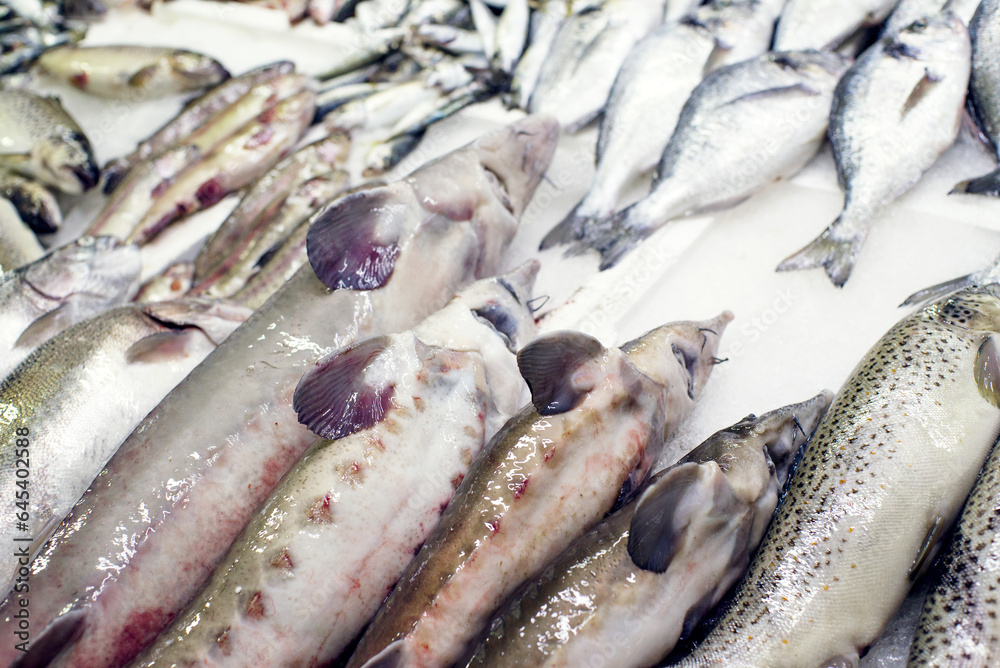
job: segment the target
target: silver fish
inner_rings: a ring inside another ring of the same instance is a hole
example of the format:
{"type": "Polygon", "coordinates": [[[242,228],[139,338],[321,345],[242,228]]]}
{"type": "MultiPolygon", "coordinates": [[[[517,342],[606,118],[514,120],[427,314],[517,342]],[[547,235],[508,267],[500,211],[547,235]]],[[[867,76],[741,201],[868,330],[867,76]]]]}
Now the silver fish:
{"type": "Polygon", "coordinates": [[[17,568],[16,549],[33,556],[94,479],[123,440],[141,420],[164,396],[249,315],[248,309],[205,302],[166,302],[154,305],[128,305],[118,307],[68,328],[39,347],[0,383],[0,406],[5,417],[0,423],[0,490],[14,498],[18,489],[15,438],[22,432],[30,445],[31,478],[25,511],[16,513],[18,522],[0,522],[0,545],[4,551],[0,564],[0,583],[13,576],[17,568]]]}
{"type": "Polygon", "coordinates": [[[62,221],[62,214],[58,202],[50,191],[37,182],[11,172],[0,170],[0,196],[10,202],[17,210],[20,219],[38,234],[48,234],[58,231],[62,221]]]}
{"type": "Polygon", "coordinates": [[[355,39],[349,44],[341,44],[337,53],[338,57],[335,64],[318,78],[325,81],[359,70],[365,66],[378,61],[399,48],[408,34],[410,29],[402,29],[393,28],[384,30],[370,31],[359,31],[355,39]]]}
{"type": "MultiPolygon", "coordinates": [[[[33,564],[31,584],[34,653],[56,657],[52,665],[121,666],[136,656],[200,589],[255,510],[315,438],[298,422],[292,406],[294,388],[303,372],[327,352],[363,337],[408,329],[442,305],[473,277],[492,274],[554,152],[559,127],[551,117],[529,117],[421,168],[405,180],[342,198],[313,223],[308,238],[310,266],[300,270],[156,407],[125,442],[33,564]],[[123,555],[121,541],[131,548],[123,555]]],[[[16,599],[0,605],[0,635],[14,630],[16,599]]],[[[0,665],[9,665],[18,654],[10,643],[0,645],[0,665]]]]}
{"type": "Polygon", "coordinates": [[[510,90],[507,99],[508,106],[527,110],[533,92],[560,28],[570,14],[572,3],[567,0],[543,0],[532,14],[529,42],[517,64],[509,86],[510,90]]]}
{"type": "Polygon", "coordinates": [[[194,267],[192,262],[178,262],[167,267],[164,271],[145,282],[139,289],[132,301],[141,303],[149,303],[176,300],[188,294],[193,283],[194,267]]]}
{"type": "Polygon", "coordinates": [[[5,276],[9,272],[32,262],[43,256],[45,252],[36,235],[21,218],[19,212],[13,204],[5,198],[0,198],[0,276],[5,276]]]}
{"type": "Polygon", "coordinates": [[[950,10],[954,13],[968,26],[981,0],[901,0],[892,13],[886,20],[883,31],[886,35],[898,32],[918,20],[950,10]]]}
{"type": "Polygon", "coordinates": [[[785,407],[758,417],[752,415],[706,440],[675,465],[653,476],[637,499],[618,510],[579,539],[499,609],[481,639],[459,666],[534,666],[552,668],[590,665],[594,659],[619,668],[642,668],[657,664],[700,620],[744,572],[769,523],[798,452],[813,433],[833,398],[827,391],[806,402],[785,407]]]}
{"type": "Polygon", "coordinates": [[[82,237],[76,241],[54,250],[35,261],[0,277],[0,378],[4,377],[37,346],[64,329],[128,299],[137,287],[141,266],[138,248],[108,237],[82,237]]]}
{"type": "Polygon", "coordinates": [[[576,242],[570,253],[593,248],[601,252],[603,270],[613,265],[632,248],[669,221],[688,214],[738,203],[774,180],[793,175],[815,155],[824,140],[834,88],[849,63],[832,52],[806,52],[771,53],[714,71],[698,86],[682,110],[680,119],[656,170],[650,195],[609,219],[592,220],[570,217],[551,231],[543,241],[543,248],[559,243],[576,242]]]}
{"type": "Polygon", "coordinates": [[[840,179],[845,188],[845,204],[841,214],[816,240],[778,265],[778,272],[823,267],[835,286],[842,287],[848,279],[872,223],[885,207],[918,181],[957,137],[970,73],[970,45],[967,27],[953,14],[949,13],[919,21],[900,32],[882,39],[862,55],[838,85],[831,114],[829,132],[840,179]]]}
{"type": "Polygon", "coordinates": [[[532,393],[532,403],[517,413],[489,443],[461,483],[438,524],[362,637],[347,668],[405,666],[414,668],[452,665],[506,597],[612,509],[619,496],[635,489],[657,457],[664,440],[691,411],[713,368],[719,337],[733,316],[727,311],[712,321],[675,323],[654,330],[618,349],[608,349],[592,338],[579,332],[561,332],[538,338],[518,352],[518,365],[532,393]]]}
{"type": "Polygon", "coordinates": [[[529,30],[530,10],[527,0],[511,0],[504,9],[497,23],[494,48],[492,54],[492,63],[494,71],[501,73],[507,77],[511,76],[525,47],[529,30]]]}
{"type": "Polygon", "coordinates": [[[864,27],[879,25],[889,14],[900,0],[788,0],[775,31],[774,50],[832,49],[838,46],[864,27]]]}
{"type": "Polygon", "coordinates": [[[22,90],[5,90],[0,97],[0,166],[36,179],[69,194],[80,194],[96,185],[99,175],[90,144],[80,127],[66,112],[57,98],[39,96],[22,90]]]}
{"type": "Polygon", "coordinates": [[[304,221],[280,246],[269,252],[265,262],[258,272],[251,276],[240,290],[230,300],[255,310],[263,305],[280,286],[292,278],[297,271],[308,262],[307,249],[307,241],[309,221],[304,221]]]}
{"type": "Polygon", "coordinates": [[[203,663],[238,666],[258,661],[269,666],[322,665],[336,658],[375,612],[435,524],[458,484],[486,442],[520,406],[524,384],[517,370],[515,350],[535,335],[535,324],[527,304],[538,265],[535,261],[504,277],[480,281],[465,289],[443,309],[408,332],[361,340],[321,361],[301,379],[295,394],[300,420],[325,437],[314,444],[259,509],[216,570],[207,587],[133,665],[148,667],[203,663]],[[257,617],[254,608],[276,610],[276,615],[257,617]],[[350,406],[357,397],[370,404],[350,406]]]}
{"type": "MultiPolygon", "coordinates": [[[[995,0],[983,0],[969,24],[969,28],[972,44],[972,70],[969,88],[970,105],[977,124],[996,153],[1000,156],[1000,92],[1000,67],[997,62],[996,54],[1000,53],[1000,3],[995,0]]],[[[991,173],[957,185],[954,191],[995,196],[1000,196],[1000,168],[991,173]]]]}
{"type": "Polygon", "coordinates": [[[1000,337],[1000,286],[958,292],[901,320],[865,355],[834,401],[791,480],[790,487],[729,610],[702,644],[678,665],[687,668],[723,665],[741,668],[752,666],[858,666],[859,651],[873,642],[892,618],[914,581],[931,562],[939,542],[956,517],[1000,431],[1000,337]]]}

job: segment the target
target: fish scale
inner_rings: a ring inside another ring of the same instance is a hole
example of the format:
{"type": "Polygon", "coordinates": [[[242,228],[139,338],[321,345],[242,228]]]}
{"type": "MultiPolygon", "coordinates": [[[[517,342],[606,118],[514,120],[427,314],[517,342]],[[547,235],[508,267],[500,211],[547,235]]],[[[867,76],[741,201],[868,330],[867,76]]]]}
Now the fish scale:
{"type": "Polygon", "coordinates": [[[982,397],[973,366],[984,361],[981,343],[993,344],[992,334],[1000,327],[1000,288],[982,290],[969,290],[931,305],[894,326],[864,358],[841,391],[804,456],[787,495],[732,606],[702,645],[678,665],[791,666],[857,666],[859,651],[875,640],[902,602],[915,576],[958,511],[1000,429],[1000,412],[982,397]]]}

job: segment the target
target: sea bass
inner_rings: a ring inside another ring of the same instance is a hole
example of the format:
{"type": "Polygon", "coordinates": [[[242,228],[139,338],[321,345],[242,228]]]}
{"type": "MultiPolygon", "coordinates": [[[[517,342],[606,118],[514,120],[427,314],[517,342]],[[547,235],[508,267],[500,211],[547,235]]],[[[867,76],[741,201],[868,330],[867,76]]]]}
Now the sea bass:
{"type": "Polygon", "coordinates": [[[243,666],[253,662],[269,666],[323,665],[336,658],[370,619],[434,526],[482,446],[520,406],[524,387],[516,365],[515,351],[534,336],[535,326],[528,302],[538,263],[533,262],[506,276],[476,282],[410,332],[365,339],[333,354],[304,375],[295,393],[300,420],[325,437],[314,444],[255,514],[206,587],[134,665],[148,667],[199,664],[243,666]]]}
{"type": "Polygon", "coordinates": [[[867,50],[850,69],[837,87],[830,117],[829,133],[840,180],[845,190],[845,204],[842,213],[817,239],[778,265],[778,272],[823,267],[835,286],[842,287],[849,277],[871,225],[884,208],[915,184],[957,137],[970,73],[970,43],[967,29],[960,19],[950,13],[918,21],[895,35],[887,36],[867,50]]]}
{"type": "Polygon", "coordinates": [[[826,392],[808,401],[747,419],[716,433],[673,466],[652,476],[639,498],[615,512],[578,540],[527,584],[498,611],[480,641],[461,666],[529,666],[563,668],[588,665],[598,657],[619,668],[654,666],[672,650],[681,634],[689,632],[743,573],[771,518],[798,452],[811,436],[830,403],[833,394],[826,392]]]}
{"type": "MultiPolygon", "coordinates": [[[[996,153],[1000,157],[1000,67],[997,57],[1000,52],[1000,2],[996,0],[983,0],[969,24],[972,47],[972,70],[969,87],[969,97],[976,122],[996,153]]],[[[1000,196],[1000,168],[989,174],[957,185],[955,191],[994,196],[1000,196]]]]}
{"type": "Polygon", "coordinates": [[[788,0],[775,31],[774,50],[834,49],[865,26],[876,26],[888,16],[899,0],[788,0]]]}
{"type": "Polygon", "coordinates": [[[617,499],[635,489],[659,454],[664,440],[690,412],[711,373],[720,336],[733,315],[727,311],[712,321],[667,324],[617,349],[608,349],[592,338],[579,332],[560,332],[537,339],[518,353],[518,365],[532,393],[532,403],[517,413],[489,443],[458,488],[444,515],[368,628],[348,666],[409,666],[414,668],[452,665],[506,597],[612,509],[617,499]]]}
{"type": "Polygon", "coordinates": [[[901,320],[866,354],[835,399],[792,478],[789,490],[730,608],[709,636],[680,666],[691,668],[723,665],[738,668],[755,666],[808,668],[858,665],[860,651],[877,639],[902,602],[916,577],[932,562],[935,549],[960,510],[989,451],[1000,434],[1000,344],[1000,286],[960,291],[901,320]]]}
{"type": "MultiPolygon", "coordinates": [[[[308,239],[310,266],[301,269],[159,404],[129,437],[34,562],[31,583],[34,659],[56,657],[53,666],[118,666],[128,662],[164,628],[201,587],[256,509],[315,438],[296,418],[291,397],[302,373],[326,353],[363,337],[405,330],[437,309],[474,277],[492,274],[554,152],[559,128],[551,117],[527,117],[423,167],[402,181],[347,196],[330,205],[313,223],[308,239]]],[[[11,598],[0,607],[0,635],[14,631],[17,601],[11,598]]],[[[7,665],[19,655],[10,643],[0,646],[0,665],[7,665]]]]}
{"type": "Polygon", "coordinates": [[[139,422],[164,396],[251,313],[248,309],[209,302],[166,302],[154,305],[126,305],[109,310],[65,330],[40,346],[0,383],[0,489],[14,500],[18,487],[16,437],[27,430],[31,471],[29,495],[23,511],[11,512],[0,525],[0,586],[13,576],[17,566],[16,548],[40,547],[94,479],[118,446],[139,422]]]}

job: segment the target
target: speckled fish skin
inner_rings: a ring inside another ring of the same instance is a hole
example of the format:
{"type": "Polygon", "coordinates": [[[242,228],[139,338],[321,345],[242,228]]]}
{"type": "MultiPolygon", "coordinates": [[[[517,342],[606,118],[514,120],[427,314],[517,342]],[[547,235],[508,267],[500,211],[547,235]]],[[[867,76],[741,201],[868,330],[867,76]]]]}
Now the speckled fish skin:
{"type": "MultiPolygon", "coordinates": [[[[343,437],[315,443],[260,508],[218,568],[208,586],[133,665],[147,667],[185,665],[242,666],[252,663],[271,666],[323,665],[335,659],[370,619],[434,526],[469,467],[486,442],[520,406],[525,387],[517,369],[515,350],[534,336],[535,324],[527,304],[538,265],[535,261],[502,278],[482,280],[465,289],[443,309],[408,332],[367,340],[338,352],[318,364],[312,376],[321,385],[324,365],[330,370],[372,344],[380,351],[353,382],[357,386],[392,387],[392,406],[376,424],[350,432],[342,418],[343,437]]],[[[335,409],[306,403],[309,412],[335,409]]],[[[311,381],[307,375],[300,384],[300,391],[311,381]]]]}
{"type": "Polygon", "coordinates": [[[72,45],[49,49],[38,58],[37,65],[40,71],[94,95],[110,98],[131,100],[155,98],[203,89],[220,83],[229,78],[229,73],[219,62],[203,54],[174,48],[141,46],[86,46],[72,45]]]}
{"type": "Polygon", "coordinates": [[[58,231],[62,221],[61,209],[53,194],[44,186],[37,182],[14,173],[0,170],[0,196],[13,204],[21,220],[38,234],[48,234],[58,231]]]}
{"type": "Polygon", "coordinates": [[[0,279],[0,378],[4,377],[37,346],[60,331],[128,299],[137,286],[141,268],[140,254],[137,248],[109,237],[83,238],[50,252],[39,259],[12,272],[6,273],[0,279]]]}
{"type": "Polygon", "coordinates": [[[650,478],[641,497],[615,512],[579,539],[499,609],[479,642],[459,666],[574,668],[600,659],[619,668],[642,668],[656,664],[672,650],[683,630],[690,630],[743,573],[771,518],[798,451],[811,436],[833,398],[828,391],[808,401],[778,409],[760,417],[752,416],[715,434],[674,465],[650,478]],[[635,517],[646,527],[638,529],[652,540],[672,541],[672,559],[653,570],[636,565],[628,549],[634,537],[635,517]],[[648,502],[656,507],[652,514],[668,516],[659,527],[651,525],[636,506],[648,502]],[[683,503],[698,510],[669,515],[683,503]]]}
{"type": "Polygon", "coordinates": [[[899,0],[788,0],[777,26],[775,34],[774,50],[830,49],[837,47],[862,27],[878,25],[886,18],[896,5],[899,0]]]}
{"type": "Polygon", "coordinates": [[[90,144],[80,127],[64,109],[57,98],[39,96],[22,90],[4,90],[0,98],[0,166],[36,179],[69,194],[79,194],[97,184],[99,174],[90,144]]]}
{"type": "Polygon", "coordinates": [[[663,20],[664,4],[663,0],[606,0],[600,7],[571,16],[562,24],[542,67],[527,109],[535,113],[550,113],[556,116],[566,132],[575,133],[593,121],[605,107],[617,74],[623,63],[638,41],[654,29],[663,20]]]}
{"type": "Polygon", "coordinates": [[[0,568],[0,584],[13,577],[17,568],[16,537],[30,537],[39,548],[101,470],[115,450],[136,425],[164,396],[250,314],[246,308],[209,303],[166,302],[155,306],[129,305],[117,307],[77,324],[42,344],[0,383],[0,410],[6,418],[0,421],[0,489],[13,499],[18,491],[15,458],[16,429],[29,429],[31,471],[27,530],[16,531],[13,512],[0,525],[0,546],[4,550],[0,568]]]}
{"type": "Polygon", "coordinates": [[[224,110],[241,98],[254,86],[294,71],[294,64],[287,61],[277,61],[254,69],[228,80],[187,104],[178,115],[147,139],[139,143],[134,152],[111,161],[104,168],[105,192],[109,193],[115,189],[127,172],[140,163],[157,155],[193,132],[210,118],[224,110]]]}
{"type": "Polygon", "coordinates": [[[738,668],[757,666],[803,668],[858,665],[860,650],[874,642],[895,613],[922,567],[930,564],[935,546],[958,514],[1000,430],[997,396],[985,388],[997,372],[997,333],[1000,328],[1000,290],[997,285],[958,292],[901,320],[866,354],[839,393],[805,452],[788,491],[729,610],[702,644],[678,666],[689,668],[723,665],[738,668]]]}
{"type": "Polygon", "coordinates": [[[892,202],[913,185],[954,142],[958,134],[971,68],[969,34],[963,22],[950,12],[914,23],[903,31],[880,40],[860,57],[838,84],[831,113],[829,134],[840,179],[845,191],[845,204],[840,216],[817,239],[779,265],[778,271],[810,269],[822,266],[833,283],[841,288],[849,277],[873,220],[892,202]]]}
{"type": "Polygon", "coordinates": [[[803,52],[767,53],[759,57],[716,70],[701,83],[684,106],[677,127],[660,160],[649,195],[609,219],[594,220],[570,217],[551,230],[543,241],[543,248],[560,243],[574,243],[570,254],[596,248],[602,255],[601,269],[607,269],[648,236],[673,219],[699,211],[728,206],[741,201],[771,182],[797,173],[816,153],[824,140],[835,86],[849,63],[834,53],[803,52]]]}
{"type": "Polygon", "coordinates": [[[634,490],[658,455],[665,437],[689,414],[712,369],[720,337],[733,315],[727,311],[711,322],[667,324],[618,349],[608,349],[579,333],[558,333],[537,339],[519,353],[519,366],[532,391],[533,402],[512,418],[486,447],[465,478],[440,521],[366,631],[348,666],[444,667],[455,662],[505,598],[611,510],[623,487],[634,490]],[[540,395],[539,386],[548,384],[570,395],[559,413],[551,414],[552,401],[540,395]],[[560,361],[531,363],[527,359],[557,358],[570,349],[585,349],[587,355],[563,367],[560,361]]]}
{"type": "Polygon", "coordinates": [[[15,206],[8,200],[0,197],[0,276],[32,262],[38,259],[44,255],[44,250],[35,234],[21,218],[15,206]]]}
{"type": "MultiPolygon", "coordinates": [[[[31,584],[32,621],[38,631],[32,646],[37,655],[56,656],[52,666],[120,666],[135,657],[200,589],[255,510],[315,438],[297,420],[291,397],[302,373],[325,353],[362,337],[404,330],[439,308],[473,277],[492,274],[554,152],[559,129],[552,118],[530,117],[482,138],[420,169],[403,181],[342,198],[313,223],[319,246],[310,243],[310,264],[320,267],[326,280],[340,287],[331,291],[309,266],[301,269],[159,404],[124,443],[34,563],[31,584]],[[325,233],[342,229],[348,219],[362,257],[377,247],[371,233],[398,230],[398,254],[387,261],[393,273],[358,290],[339,283],[329,266],[343,260],[345,253],[323,255],[325,233]],[[135,550],[122,554],[122,539],[135,550]],[[114,576],[109,579],[106,564],[114,564],[114,576]]],[[[16,600],[0,605],[0,634],[12,632],[16,600]]],[[[0,646],[0,665],[9,665],[18,655],[10,644],[0,646]]]]}
{"type": "Polygon", "coordinates": [[[941,13],[947,10],[952,11],[968,26],[981,0],[901,0],[892,13],[886,20],[883,30],[883,34],[892,34],[898,32],[914,22],[923,18],[941,13]]]}

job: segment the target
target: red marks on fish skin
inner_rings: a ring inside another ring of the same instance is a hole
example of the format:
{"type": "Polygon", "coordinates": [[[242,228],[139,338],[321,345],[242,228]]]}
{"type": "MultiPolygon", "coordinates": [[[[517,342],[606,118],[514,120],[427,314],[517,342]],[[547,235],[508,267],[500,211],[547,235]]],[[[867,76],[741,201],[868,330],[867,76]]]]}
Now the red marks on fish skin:
{"type": "Polygon", "coordinates": [[[247,150],[253,150],[267,144],[273,138],[275,133],[273,129],[269,127],[265,127],[250,137],[243,146],[247,150]]]}
{"type": "Polygon", "coordinates": [[[464,479],[465,475],[462,473],[458,473],[451,481],[451,486],[453,491],[458,489],[458,488],[464,479]]]}
{"type": "Polygon", "coordinates": [[[557,448],[553,447],[547,451],[544,456],[544,462],[548,462],[555,456],[557,448]]]}
{"type": "Polygon", "coordinates": [[[160,609],[148,609],[131,613],[115,645],[112,665],[124,665],[128,663],[166,627],[173,619],[175,615],[160,609]]]}
{"type": "Polygon", "coordinates": [[[487,524],[491,532],[494,536],[501,531],[501,527],[502,517],[496,517],[493,521],[487,524]]]}
{"type": "Polygon", "coordinates": [[[273,94],[265,103],[266,109],[258,115],[257,120],[261,123],[270,123],[274,121],[277,114],[275,106],[271,101],[273,100],[277,101],[277,95],[273,94]]]}
{"type": "Polygon", "coordinates": [[[291,558],[287,547],[285,547],[269,561],[270,565],[275,568],[283,571],[290,574],[294,568],[294,564],[291,558]]]}
{"type": "Polygon", "coordinates": [[[512,486],[512,490],[514,493],[514,499],[518,500],[525,494],[531,478],[527,477],[525,479],[518,483],[512,486]]]}
{"type": "Polygon", "coordinates": [[[231,652],[231,644],[229,641],[229,635],[232,627],[226,627],[216,638],[216,643],[220,651],[223,656],[230,656],[231,652]]]}
{"type": "Polygon", "coordinates": [[[353,487],[359,486],[363,481],[364,476],[362,472],[362,464],[355,460],[342,474],[340,479],[353,487]]]}
{"type": "Polygon", "coordinates": [[[333,518],[331,504],[331,496],[327,494],[316,502],[310,509],[307,520],[314,523],[323,524],[332,524],[333,518]]]}
{"type": "Polygon", "coordinates": [[[413,396],[414,405],[417,411],[421,412],[425,411],[426,403],[422,398],[418,396],[413,396]]]}
{"type": "Polygon", "coordinates": [[[211,206],[222,200],[226,195],[226,189],[217,177],[213,177],[201,185],[196,193],[196,197],[200,204],[205,207],[211,206]]]}
{"type": "Polygon", "coordinates": [[[152,190],[150,194],[151,198],[157,198],[163,195],[170,186],[170,180],[164,180],[157,184],[152,190]]]}
{"type": "Polygon", "coordinates": [[[89,75],[85,72],[82,71],[74,74],[70,77],[70,83],[75,87],[82,90],[86,89],[89,83],[89,75]]]}
{"type": "Polygon", "coordinates": [[[271,616],[274,611],[273,606],[269,598],[262,591],[256,591],[247,602],[245,615],[250,619],[257,620],[262,619],[267,616],[271,616]]]}

